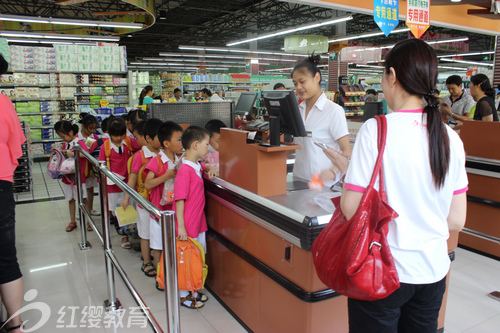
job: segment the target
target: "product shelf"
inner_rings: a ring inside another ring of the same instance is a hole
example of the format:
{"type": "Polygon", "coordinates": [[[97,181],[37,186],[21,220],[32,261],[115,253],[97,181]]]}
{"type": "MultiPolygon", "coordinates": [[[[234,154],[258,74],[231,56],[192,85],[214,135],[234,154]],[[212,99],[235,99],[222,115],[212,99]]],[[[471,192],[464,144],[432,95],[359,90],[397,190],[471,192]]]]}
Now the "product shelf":
{"type": "Polygon", "coordinates": [[[361,96],[366,95],[366,91],[358,91],[352,92],[348,91],[350,92],[345,92],[344,96],[361,96]]]}

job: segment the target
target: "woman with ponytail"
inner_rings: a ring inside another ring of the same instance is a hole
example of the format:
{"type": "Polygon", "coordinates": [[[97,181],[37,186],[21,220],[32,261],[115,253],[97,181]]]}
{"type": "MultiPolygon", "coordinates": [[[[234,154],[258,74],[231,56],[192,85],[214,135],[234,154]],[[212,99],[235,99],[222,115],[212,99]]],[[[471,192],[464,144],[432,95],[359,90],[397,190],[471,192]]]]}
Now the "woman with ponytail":
{"type": "Polygon", "coordinates": [[[335,173],[332,169],[332,164],[322,151],[314,142],[319,141],[338,151],[342,151],[345,156],[350,156],[351,149],[344,109],[326,98],[320,87],[321,75],[319,68],[320,56],[314,54],[295,65],[292,76],[296,92],[302,100],[299,107],[306,131],[311,132],[311,137],[298,137],[293,140],[303,148],[296,151],[296,157],[292,175],[296,177],[308,180],[316,173],[320,174],[325,186],[334,185],[335,173]]]}
{"type": "Polygon", "coordinates": [[[139,104],[137,105],[144,105],[148,104],[153,103],[153,87],[150,85],[146,85],[141,92],[139,99],[139,104]]]}
{"type": "Polygon", "coordinates": [[[473,98],[477,103],[472,119],[474,120],[491,121],[499,121],[498,114],[496,109],[494,100],[495,96],[495,90],[491,86],[490,81],[486,75],[482,74],[477,74],[473,76],[472,75],[471,80],[470,91],[473,98]]]}
{"type": "MultiPolygon", "coordinates": [[[[387,137],[383,160],[385,187],[388,203],[400,216],[389,223],[388,240],[399,277],[401,287],[384,299],[373,301],[364,301],[348,298],[348,306],[350,332],[406,332],[435,333],[450,264],[447,245],[450,230],[461,230],[465,224],[468,182],[465,167],[465,152],[458,134],[442,122],[439,109],[439,103],[434,93],[437,77],[437,60],[435,52],[429,45],[418,39],[409,39],[396,44],[386,57],[385,68],[382,78],[382,86],[388,107],[395,111],[387,116],[387,137]]],[[[364,190],[368,186],[378,153],[377,142],[377,122],[371,118],[362,127],[357,136],[350,162],[342,156],[330,149],[327,154],[335,165],[347,172],[341,199],[341,209],[348,220],[354,215],[360,203],[364,190]]]]}

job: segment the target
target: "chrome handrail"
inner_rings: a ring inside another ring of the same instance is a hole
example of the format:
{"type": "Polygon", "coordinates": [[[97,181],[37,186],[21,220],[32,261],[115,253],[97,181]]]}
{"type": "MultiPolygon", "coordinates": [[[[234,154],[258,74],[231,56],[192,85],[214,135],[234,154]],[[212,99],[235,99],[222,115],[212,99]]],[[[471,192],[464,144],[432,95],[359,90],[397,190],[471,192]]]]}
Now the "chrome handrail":
{"type": "Polygon", "coordinates": [[[161,211],[145,199],[108,169],[105,162],[100,162],[81,147],[75,146],[75,155],[75,177],[77,188],[78,204],[81,228],[81,241],[80,246],[81,250],[89,250],[91,246],[87,239],[86,230],[86,224],[87,220],[97,234],[104,248],[108,291],[108,299],[104,302],[108,312],[120,312],[121,304],[115,295],[114,274],[114,268],[118,272],[138,306],[140,306],[154,332],[163,333],[163,330],[121,266],[112,249],[110,238],[110,224],[107,194],[107,178],[111,179],[114,183],[147,211],[162,227],[163,254],[167,325],[167,332],[180,332],[179,294],[178,289],[175,231],[175,220],[173,211],[161,211]],[[100,234],[90,213],[83,204],[81,188],[82,184],[80,162],[80,154],[99,171],[99,191],[101,203],[101,213],[103,228],[103,235],[100,234]]]}

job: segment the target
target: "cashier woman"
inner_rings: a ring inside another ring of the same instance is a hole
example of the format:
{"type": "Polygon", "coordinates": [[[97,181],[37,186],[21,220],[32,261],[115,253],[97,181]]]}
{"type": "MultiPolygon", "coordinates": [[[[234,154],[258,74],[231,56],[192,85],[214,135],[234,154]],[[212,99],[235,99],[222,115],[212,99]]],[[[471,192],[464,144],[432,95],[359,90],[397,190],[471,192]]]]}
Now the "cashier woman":
{"type": "Polygon", "coordinates": [[[302,100],[299,106],[300,113],[304,122],[306,131],[311,133],[311,136],[295,138],[295,142],[303,147],[296,151],[296,157],[293,172],[294,177],[310,180],[314,173],[320,174],[325,186],[333,185],[335,178],[335,172],[332,163],[319,147],[314,144],[315,140],[323,143],[349,157],[351,153],[351,149],[344,109],[328,99],[320,88],[321,75],[318,65],[321,57],[313,54],[296,65],[292,73],[292,77],[296,92],[302,100]]]}

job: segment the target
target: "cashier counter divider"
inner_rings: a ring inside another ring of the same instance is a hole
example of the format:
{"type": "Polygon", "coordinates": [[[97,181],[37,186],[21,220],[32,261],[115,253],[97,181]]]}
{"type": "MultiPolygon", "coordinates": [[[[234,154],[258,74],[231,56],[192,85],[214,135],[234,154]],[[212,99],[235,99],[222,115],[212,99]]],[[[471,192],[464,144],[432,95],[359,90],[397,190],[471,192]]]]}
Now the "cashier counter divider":
{"type": "MultiPolygon", "coordinates": [[[[222,128],[220,142],[220,178],[205,179],[207,201],[205,209],[209,229],[207,233],[207,262],[209,270],[206,286],[246,328],[254,332],[326,332],[341,333],[348,332],[347,298],[326,287],[317,276],[310,251],[312,243],[330,219],[332,215],[314,203],[314,197],[319,193],[308,190],[286,192],[286,155],[288,151],[301,148],[296,145],[284,145],[280,147],[266,147],[246,143],[247,132],[222,128]]],[[[438,333],[443,331],[446,301],[446,293],[439,319],[438,333]]],[[[455,232],[449,240],[450,253],[456,246],[457,236],[455,232]]]]}

